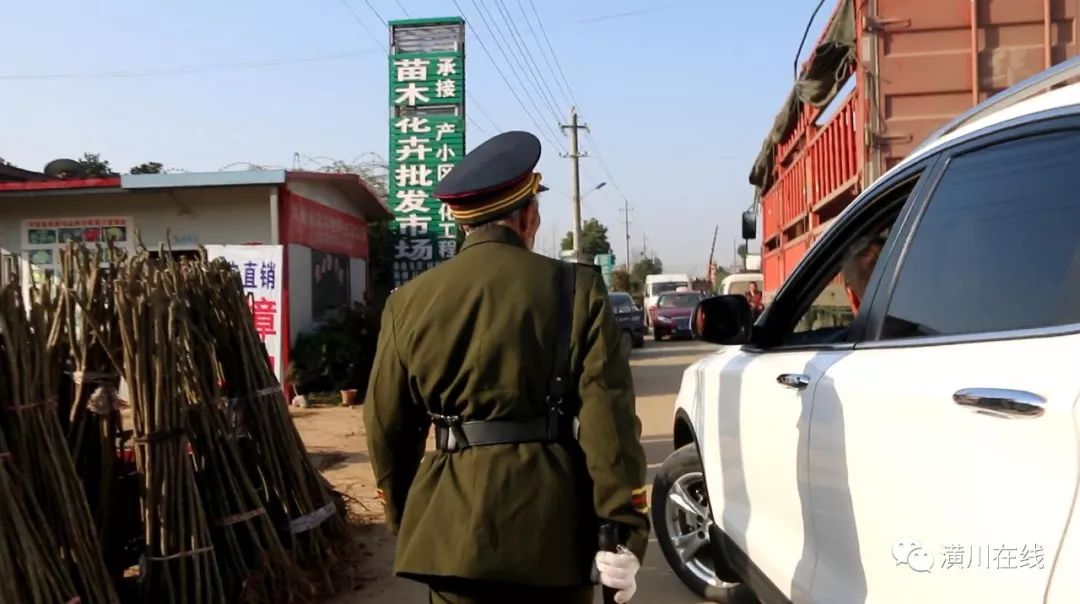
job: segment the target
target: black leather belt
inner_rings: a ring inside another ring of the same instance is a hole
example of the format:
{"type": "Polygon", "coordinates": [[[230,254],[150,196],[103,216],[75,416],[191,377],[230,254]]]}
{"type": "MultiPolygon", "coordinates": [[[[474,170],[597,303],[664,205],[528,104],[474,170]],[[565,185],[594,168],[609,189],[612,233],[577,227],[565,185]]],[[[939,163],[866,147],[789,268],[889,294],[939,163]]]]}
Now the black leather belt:
{"type": "Polygon", "coordinates": [[[578,438],[577,411],[566,409],[564,397],[573,373],[570,362],[570,346],[572,337],[575,282],[575,271],[573,263],[559,262],[560,279],[559,322],[552,376],[546,400],[548,411],[544,416],[526,420],[465,420],[459,416],[450,416],[428,413],[436,429],[436,445],[439,451],[454,452],[478,446],[525,443],[566,441],[578,438]]]}
{"type": "Polygon", "coordinates": [[[463,421],[459,416],[444,416],[432,414],[432,419],[435,429],[436,449],[445,452],[455,452],[478,446],[546,442],[554,442],[577,438],[577,418],[564,418],[555,414],[526,420],[491,420],[463,421]]]}

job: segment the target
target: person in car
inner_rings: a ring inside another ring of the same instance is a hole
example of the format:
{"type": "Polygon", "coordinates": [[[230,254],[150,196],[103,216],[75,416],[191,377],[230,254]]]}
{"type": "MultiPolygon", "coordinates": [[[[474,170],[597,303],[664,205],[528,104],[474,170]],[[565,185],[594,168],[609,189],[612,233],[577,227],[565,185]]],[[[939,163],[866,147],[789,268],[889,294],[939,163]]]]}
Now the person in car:
{"type": "Polygon", "coordinates": [[[763,312],[764,308],[762,292],[760,290],[756,282],[751,282],[749,285],[749,290],[746,294],[751,306],[755,319],[763,312]]]}
{"type": "Polygon", "coordinates": [[[885,240],[881,235],[865,236],[858,239],[850,248],[842,266],[841,272],[845,283],[845,291],[853,313],[857,314],[874,268],[884,246],[885,240]]]}

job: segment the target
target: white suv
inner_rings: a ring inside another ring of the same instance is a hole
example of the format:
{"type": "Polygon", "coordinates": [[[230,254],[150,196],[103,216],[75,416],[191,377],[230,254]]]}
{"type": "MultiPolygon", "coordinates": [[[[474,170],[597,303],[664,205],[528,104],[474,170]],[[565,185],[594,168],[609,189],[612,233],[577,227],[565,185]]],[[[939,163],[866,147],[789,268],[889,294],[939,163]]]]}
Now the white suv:
{"type": "Polygon", "coordinates": [[[725,346],[686,370],[677,401],[674,431],[676,451],[660,468],[653,489],[654,526],[668,562],[691,588],[712,600],[731,601],[753,595],[765,602],[978,602],[1075,604],[1080,601],[1080,511],[1076,511],[1080,445],[1080,84],[1060,85],[1080,74],[1080,60],[1071,60],[980,105],[939,132],[853,202],[811,250],[755,324],[743,296],[721,296],[703,301],[693,317],[697,337],[725,346]],[[859,288],[849,269],[862,266],[867,277],[859,288]],[[862,253],[878,238],[877,254],[862,253]]]}

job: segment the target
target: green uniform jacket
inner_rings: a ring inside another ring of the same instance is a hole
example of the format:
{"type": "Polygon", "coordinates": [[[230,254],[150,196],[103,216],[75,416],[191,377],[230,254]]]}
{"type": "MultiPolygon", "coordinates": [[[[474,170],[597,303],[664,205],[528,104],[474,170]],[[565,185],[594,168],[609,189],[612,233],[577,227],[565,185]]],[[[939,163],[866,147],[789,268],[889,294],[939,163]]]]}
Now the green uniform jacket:
{"type": "Polygon", "coordinates": [[[513,230],[494,226],[471,234],[456,257],[422,274],[392,294],[386,306],[364,412],[370,456],[390,530],[398,536],[395,571],[406,577],[447,576],[544,586],[586,585],[597,546],[597,517],[632,527],[628,547],[642,559],[650,531],[643,489],[646,467],[628,358],[620,348],[620,332],[599,273],[577,266],[570,364],[575,368],[567,404],[580,407],[580,443],[535,443],[480,446],[453,453],[423,453],[428,429],[427,411],[473,420],[533,418],[544,415],[558,330],[559,262],[528,251],[513,230]]]}

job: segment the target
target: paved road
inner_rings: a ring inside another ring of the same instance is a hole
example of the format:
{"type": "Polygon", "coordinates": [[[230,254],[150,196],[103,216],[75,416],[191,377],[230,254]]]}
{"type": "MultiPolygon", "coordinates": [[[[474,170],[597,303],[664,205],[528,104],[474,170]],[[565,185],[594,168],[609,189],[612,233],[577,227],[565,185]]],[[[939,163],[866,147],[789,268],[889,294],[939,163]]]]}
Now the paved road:
{"type": "MultiPolygon", "coordinates": [[[[643,349],[634,350],[632,358],[632,366],[637,397],[637,411],[643,425],[642,438],[649,464],[648,481],[650,485],[655,472],[663,461],[672,451],[672,423],[674,403],[684,368],[714,348],[694,342],[654,342],[650,340],[643,349]]],[[[656,543],[654,534],[644,565],[638,579],[639,591],[632,602],[644,604],[697,604],[705,602],[690,592],[671,571],[656,543]]]]}

